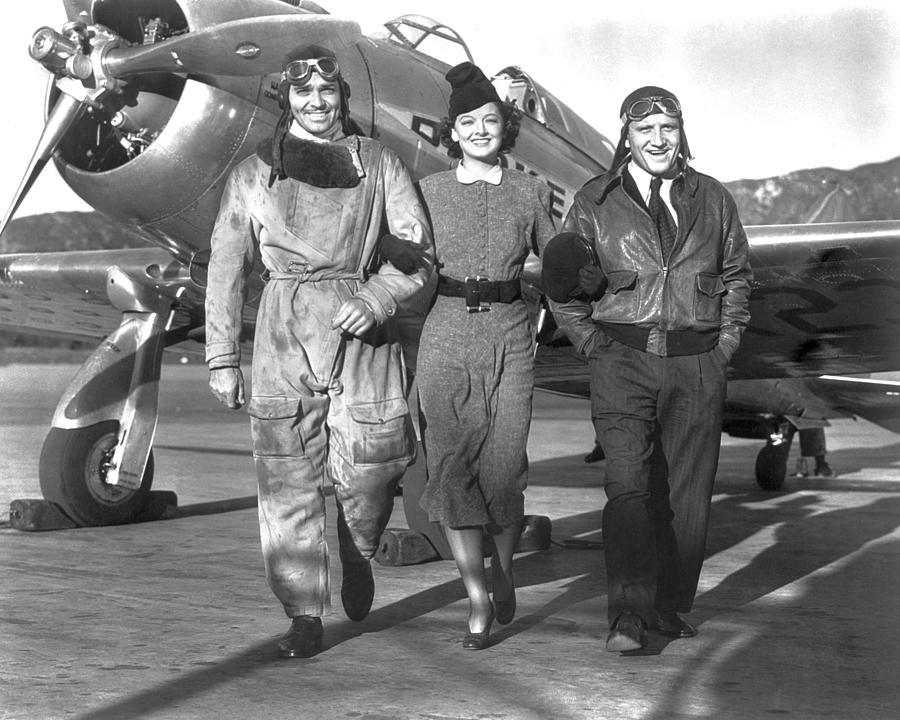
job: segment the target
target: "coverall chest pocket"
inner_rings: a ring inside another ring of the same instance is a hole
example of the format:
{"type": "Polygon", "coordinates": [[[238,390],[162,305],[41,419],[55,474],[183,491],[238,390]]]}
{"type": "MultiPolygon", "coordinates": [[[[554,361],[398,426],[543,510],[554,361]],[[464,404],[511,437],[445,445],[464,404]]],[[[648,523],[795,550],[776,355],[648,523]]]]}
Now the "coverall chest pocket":
{"type": "Polygon", "coordinates": [[[414,435],[406,401],[402,397],[380,401],[349,406],[351,425],[348,443],[351,460],[354,465],[380,464],[411,458],[414,453],[414,435]]]}
{"type": "Polygon", "coordinates": [[[340,248],[339,242],[342,223],[343,204],[325,194],[303,186],[288,203],[286,224],[289,230],[303,240],[305,244],[314,249],[330,260],[334,260],[340,248]]]}
{"type": "Polygon", "coordinates": [[[698,273],[697,278],[694,307],[695,320],[710,322],[719,322],[721,313],[721,297],[725,292],[724,283],[720,275],[709,273],[698,273]]]}

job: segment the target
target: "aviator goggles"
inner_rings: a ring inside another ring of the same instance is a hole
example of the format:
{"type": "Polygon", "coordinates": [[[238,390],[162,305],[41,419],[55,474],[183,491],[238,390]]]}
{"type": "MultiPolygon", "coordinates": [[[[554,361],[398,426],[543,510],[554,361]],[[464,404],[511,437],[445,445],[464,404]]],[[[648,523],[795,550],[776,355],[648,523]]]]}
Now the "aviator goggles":
{"type": "Polygon", "coordinates": [[[641,120],[653,114],[660,113],[673,117],[681,117],[681,107],[678,101],[672,97],[652,96],[636,100],[626,111],[624,121],[625,119],[633,121],[641,120]]]}
{"type": "Polygon", "coordinates": [[[314,71],[318,72],[323,79],[329,80],[334,78],[340,74],[339,64],[335,58],[324,57],[318,58],[295,60],[287,63],[283,71],[283,78],[293,84],[303,84],[307,82],[314,71]]]}

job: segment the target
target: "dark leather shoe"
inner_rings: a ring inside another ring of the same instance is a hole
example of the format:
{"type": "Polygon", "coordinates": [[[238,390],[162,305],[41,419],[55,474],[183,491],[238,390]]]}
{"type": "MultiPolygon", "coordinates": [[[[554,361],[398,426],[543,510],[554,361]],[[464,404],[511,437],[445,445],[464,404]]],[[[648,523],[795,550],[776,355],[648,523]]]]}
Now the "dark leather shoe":
{"type": "Polygon", "coordinates": [[[622,652],[638,650],[646,646],[647,640],[647,634],[644,621],[637,615],[632,613],[623,613],[616,618],[606,642],[606,650],[610,652],[622,652]]]}
{"type": "Polygon", "coordinates": [[[467,628],[467,631],[462,642],[462,648],[469,650],[480,650],[485,649],[490,646],[490,628],[495,616],[494,611],[492,606],[490,615],[484,629],[479,632],[473,632],[467,628]]]}
{"type": "Polygon", "coordinates": [[[665,636],[672,638],[687,638],[697,636],[697,630],[692,626],[681,618],[676,612],[659,614],[653,628],[655,631],[665,636]]]}
{"type": "Polygon", "coordinates": [[[306,658],[314,655],[321,650],[324,633],[321,618],[304,615],[293,618],[291,627],[278,643],[278,653],[280,657],[289,658],[306,658]]]}
{"type": "Polygon", "coordinates": [[[365,561],[353,563],[342,563],[343,577],[341,589],[341,599],[347,617],[354,621],[361,621],[369,614],[374,598],[374,579],[370,562],[365,561]]]}

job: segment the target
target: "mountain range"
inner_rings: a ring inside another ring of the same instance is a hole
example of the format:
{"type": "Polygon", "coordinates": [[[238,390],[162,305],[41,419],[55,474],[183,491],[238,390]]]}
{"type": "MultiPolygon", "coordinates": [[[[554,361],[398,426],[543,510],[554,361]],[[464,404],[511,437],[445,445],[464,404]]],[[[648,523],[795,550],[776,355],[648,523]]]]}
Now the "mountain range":
{"type": "MultiPolygon", "coordinates": [[[[725,183],[738,205],[740,217],[745,225],[777,224],[806,222],[832,191],[837,191],[840,220],[875,220],[900,219],[900,156],[886,162],[867,164],[846,171],[827,167],[803,170],[764,179],[734,181],[725,183]]],[[[96,212],[54,212],[21,218],[13,221],[0,239],[0,253],[144,247],[145,243],[139,236],[96,212]]],[[[9,330],[0,330],[0,347],[58,346],[63,342],[52,338],[38,338],[9,330]]],[[[66,347],[80,348],[84,345],[77,341],[64,341],[66,347]]]]}
{"type": "MultiPolygon", "coordinates": [[[[828,193],[837,188],[841,194],[844,219],[869,220],[900,219],[900,156],[886,162],[867,164],[846,171],[827,167],[803,170],[764,179],[739,180],[725,183],[735,198],[743,224],[748,225],[793,223],[804,222],[828,193]]],[[[21,218],[13,221],[0,239],[0,252],[41,252],[65,250],[102,249],[146,246],[140,237],[96,212],[54,212],[21,218]]]]}

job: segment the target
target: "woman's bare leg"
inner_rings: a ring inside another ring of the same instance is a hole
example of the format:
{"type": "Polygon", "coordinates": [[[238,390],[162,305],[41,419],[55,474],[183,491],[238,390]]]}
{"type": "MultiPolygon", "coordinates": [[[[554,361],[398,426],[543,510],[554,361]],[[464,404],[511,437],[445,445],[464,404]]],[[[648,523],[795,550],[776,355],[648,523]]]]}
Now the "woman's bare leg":
{"type": "Polygon", "coordinates": [[[470,609],[468,621],[469,631],[475,633],[482,632],[488,625],[493,612],[484,573],[484,545],[482,528],[455,528],[445,527],[446,536],[470,602],[470,609]]]}

